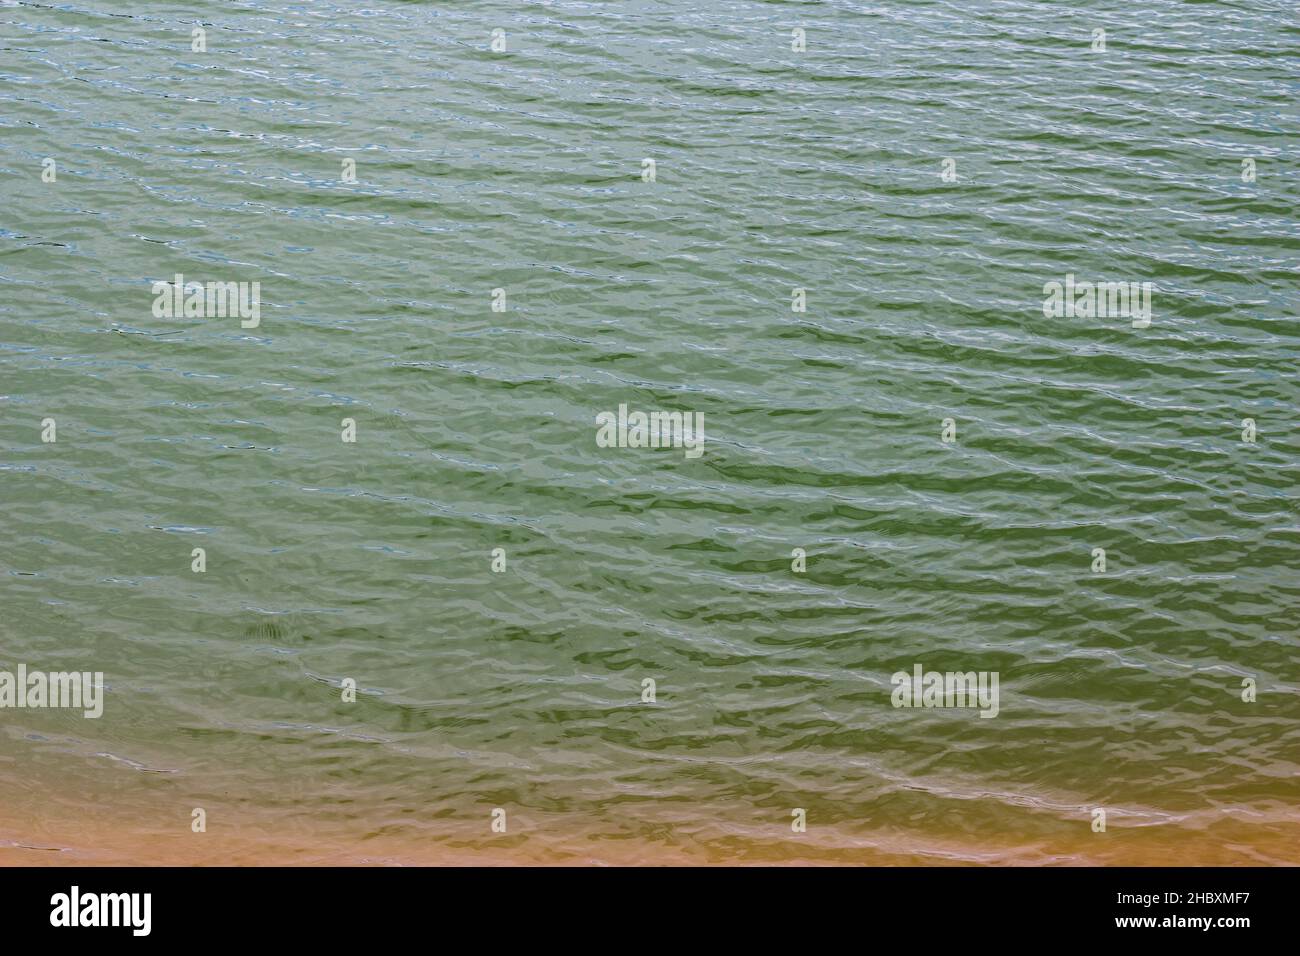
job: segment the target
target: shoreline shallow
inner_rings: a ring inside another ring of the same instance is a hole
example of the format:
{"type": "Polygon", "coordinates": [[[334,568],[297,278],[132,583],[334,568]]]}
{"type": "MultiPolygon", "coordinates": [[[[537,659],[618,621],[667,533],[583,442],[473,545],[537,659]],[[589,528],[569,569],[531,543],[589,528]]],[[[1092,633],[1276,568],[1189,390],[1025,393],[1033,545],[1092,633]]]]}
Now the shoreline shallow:
{"type": "Polygon", "coordinates": [[[1017,845],[1011,833],[977,842],[891,833],[869,838],[842,838],[831,829],[774,840],[771,830],[702,835],[686,833],[678,843],[586,836],[579,832],[519,832],[490,837],[470,823],[412,825],[359,836],[339,829],[276,826],[273,822],[194,834],[183,825],[168,831],[88,816],[78,820],[32,822],[0,819],[0,866],[646,866],[804,865],[823,866],[1300,866],[1300,820],[1254,824],[1231,818],[1200,830],[1168,826],[1112,827],[1103,835],[1084,830],[1076,837],[1017,845]]]}

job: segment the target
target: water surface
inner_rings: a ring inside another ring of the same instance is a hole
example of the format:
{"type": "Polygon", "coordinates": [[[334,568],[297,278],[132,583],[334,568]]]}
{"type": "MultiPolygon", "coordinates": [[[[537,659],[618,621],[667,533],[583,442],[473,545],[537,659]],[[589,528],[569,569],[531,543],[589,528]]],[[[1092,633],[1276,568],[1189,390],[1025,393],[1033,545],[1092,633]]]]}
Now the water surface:
{"type": "Polygon", "coordinates": [[[1296,863],[1300,726],[1297,169],[1300,24],[1293,3],[774,3],[151,3],[80,0],[0,6],[0,666],[103,671],[108,701],[99,721],[61,710],[0,710],[0,860],[7,862],[1066,862],[1296,863]],[[1042,286],[1067,276],[1154,283],[1151,327],[1116,318],[1045,318],[1042,286]],[[703,413],[707,451],[598,448],[595,415],[620,406],[703,413]],[[1000,673],[1001,711],[892,708],[890,674],[924,668],[1000,673]],[[262,320],[154,317],[152,281],[260,281],[262,320]],[[189,832],[193,808],[207,810],[208,833],[189,832]],[[190,50],[197,20],[208,51],[190,50]]]}

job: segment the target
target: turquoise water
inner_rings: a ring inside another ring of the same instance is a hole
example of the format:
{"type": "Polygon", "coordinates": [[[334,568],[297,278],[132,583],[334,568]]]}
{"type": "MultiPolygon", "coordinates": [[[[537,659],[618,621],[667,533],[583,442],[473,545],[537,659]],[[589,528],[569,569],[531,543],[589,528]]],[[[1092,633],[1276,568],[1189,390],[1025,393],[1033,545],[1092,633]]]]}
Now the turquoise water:
{"type": "Polygon", "coordinates": [[[345,861],[507,853],[524,860],[662,861],[1295,862],[1300,733],[1297,315],[1300,26],[1292,3],[765,3],[141,3],[0,5],[0,583],[0,666],[104,672],[103,718],[62,710],[0,710],[1,845],[41,845],[70,860],[98,860],[97,826],[135,834],[141,858],[160,834],[189,839],[192,807],[206,808],[212,840],[299,837],[345,861]],[[1000,675],[1000,710],[893,708],[891,674],[915,666],[1000,675]],[[598,446],[596,416],[620,407],[702,414],[705,452],[598,446]],[[1077,279],[1151,283],[1151,319],[1044,315],[1045,283],[1077,279]],[[260,320],[154,315],[154,281],[260,282],[260,320]]]}

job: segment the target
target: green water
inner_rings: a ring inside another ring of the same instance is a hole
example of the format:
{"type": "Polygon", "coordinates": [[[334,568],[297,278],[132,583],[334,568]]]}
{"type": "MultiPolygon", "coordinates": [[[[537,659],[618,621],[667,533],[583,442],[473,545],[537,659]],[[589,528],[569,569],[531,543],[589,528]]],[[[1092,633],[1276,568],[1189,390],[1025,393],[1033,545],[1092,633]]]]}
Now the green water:
{"type": "Polygon", "coordinates": [[[533,859],[851,860],[891,854],[930,860],[1093,862],[1154,839],[1187,847],[1184,861],[1295,862],[1300,715],[1297,369],[1300,26],[1293,3],[507,3],[78,3],[0,5],[0,666],[104,672],[103,718],[60,710],[0,710],[1,845],[41,844],[75,861],[96,849],[68,820],[188,833],[192,807],[207,808],[210,834],[299,831],[356,859],[501,847],[533,859]],[[1150,327],[1119,317],[1044,316],[1044,284],[1067,277],[1153,284],[1150,327]],[[1000,710],[893,708],[891,674],[928,669],[1000,674],[1000,710]],[[598,447],[596,416],[619,407],[703,414],[705,450],[598,447]],[[152,282],[260,282],[261,320],[154,316],[152,282]],[[508,833],[491,832],[491,809],[507,810],[508,833]],[[791,832],[792,808],[807,810],[808,832],[791,832]]]}

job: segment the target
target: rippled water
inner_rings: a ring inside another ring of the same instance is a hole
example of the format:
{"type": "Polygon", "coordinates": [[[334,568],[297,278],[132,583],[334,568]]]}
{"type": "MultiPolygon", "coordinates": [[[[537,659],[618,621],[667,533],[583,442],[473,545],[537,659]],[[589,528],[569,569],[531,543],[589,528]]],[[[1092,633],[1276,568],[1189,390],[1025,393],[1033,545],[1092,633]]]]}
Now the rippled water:
{"type": "Polygon", "coordinates": [[[1297,862],[1300,680],[1297,146],[1300,26],[1293,3],[773,3],[152,3],[81,0],[0,7],[0,582],[0,668],[103,671],[108,695],[99,721],[65,710],[0,710],[0,861],[1297,862]],[[706,452],[597,446],[595,416],[620,406],[703,413],[706,452]],[[1044,317],[1044,284],[1066,277],[1153,283],[1151,327],[1120,318],[1044,317]],[[1000,674],[1000,711],[893,708],[890,676],[924,668],[1000,674]],[[154,317],[152,281],[260,281],[262,319],[154,317]],[[208,50],[190,50],[197,8],[208,50]]]}

